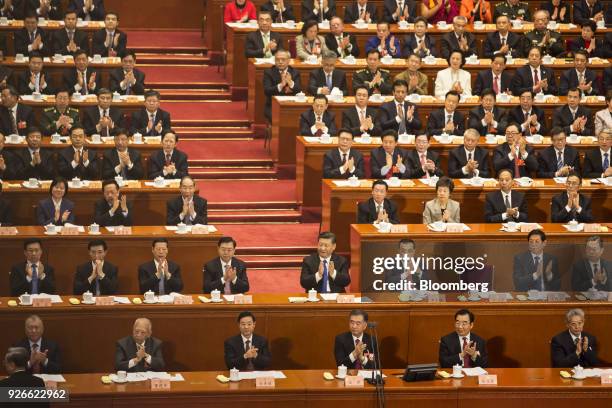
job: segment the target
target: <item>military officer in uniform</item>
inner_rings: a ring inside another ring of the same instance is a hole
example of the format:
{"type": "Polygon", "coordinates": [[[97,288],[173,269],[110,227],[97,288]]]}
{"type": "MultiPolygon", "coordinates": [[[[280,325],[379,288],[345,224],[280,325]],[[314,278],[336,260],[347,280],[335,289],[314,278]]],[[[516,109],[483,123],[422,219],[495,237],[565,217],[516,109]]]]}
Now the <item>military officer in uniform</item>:
{"type": "Polygon", "coordinates": [[[392,79],[388,70],[380,69],[380,54],[378,50],[374,49],[368,52],[366,60],[367,64],[367,68],[357,71],[353,77],[353,91],[359,87],[366,87],[370,95],[377,93],[384,95],[390,95],[392,92],[392,79]]]}
{"type": "Polygon", "coordinates": [[[530,21],[530,13],[527,2],[521,2],[518,0],[507,0],[497,4],[494,10],[494,16],[493,21],[496,21],[498,16],[502,15],[506,15],[512,20],[519,19],[525,21],[530,21]]]}
{"type": "Polygon", "coordinates": [[[545,10],[539,10],[534,13],[534,29],[526,33],[525,35],[523,51],[523,56],[527,56],[530,48],[533,46],[537,46],[541,48],[543,56],[547,54],[554,57],[558,56],[565,51],[565,46],[560,33],[546,28],[549,21],[549,13],[545,10]]]}
{"type": "Polygon", "coordinates": [[[54,107],[45,108],[42,115],[40,124],[44,135],[48,136],[57,132],[58,133],[63,136],[69,136],[71,128],[79,123],[79,113],[78,109],[69,107],[70,97],[68,91],[64,89],[56,91],[56,102],[54,107]]]}

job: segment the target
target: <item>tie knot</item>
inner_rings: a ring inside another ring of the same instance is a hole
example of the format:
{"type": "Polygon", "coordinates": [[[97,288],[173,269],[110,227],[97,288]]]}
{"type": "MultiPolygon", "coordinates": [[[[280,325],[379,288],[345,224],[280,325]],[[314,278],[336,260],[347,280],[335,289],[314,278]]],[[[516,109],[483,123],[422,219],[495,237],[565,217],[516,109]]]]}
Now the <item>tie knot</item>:
{"type": "Polygon", "coordinates": [[[323,261],[323,263],[326,267],[327,263],[327,260],[325,259],[323,261]]]}
{"type": "Polygon", "coordinates": [[[356,338],[355,340],[355,344],[358,345],[360,343],[360,339],[356,338]]]}
{"type": "Polygon", "coordinates": [[[36,343],[32,344],[31,348],[34,350],[37,350],[39,346],[37,345],[39,344],[36,343]]]}

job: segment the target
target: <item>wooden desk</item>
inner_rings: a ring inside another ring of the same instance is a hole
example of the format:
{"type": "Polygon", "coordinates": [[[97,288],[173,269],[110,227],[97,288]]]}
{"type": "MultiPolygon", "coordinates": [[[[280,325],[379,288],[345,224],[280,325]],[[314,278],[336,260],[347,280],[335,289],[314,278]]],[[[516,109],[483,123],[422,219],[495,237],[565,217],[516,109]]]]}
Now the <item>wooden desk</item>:
{"type": "MultiPolygon", "coordinates": [[[[186,234],[180,236],[162,226],[145,226],[133,227],[132,235],[114,235],[101,226],[102,235],[92,235],[83,232],[77,235],[45,235],[42,227],[26,226],[18,226],[18,235],[0,235],[0,256],[7,272],[13,264],[23,261],[23,241],[28,238],[40,238],[43,242],[43,259],[55,269],[57,294],[73,294],[73,279],[77,266],[88,261],[87,243],[93,239],[104,239],[110,248],[106,259],[119,267],[119,289],[121,293],[132,294],[139,293],[137,269],[139,265],[152,259],[151,250],[151,241],[157,237],[167,237],[169,241],[169,258],[180,264],[184,286],[184,290],[189,293],[200,292],[203,286],[201,270],[204,263],[217,256],[216,246],[218,239],[223,235],[219,232],[199,235],[186,234]]],[[[10,293],[7,276],[0,280],[0,294],[5,297],[10,293]]]]}
{"type": "MultiPolygon", "coordinates": [[[[341,252],[348,251],[349,247],[349,225],[357,223],[357,203],[368,200],[371,196],[371,187],[337,187],[332,180],[323,180],[322,197],[322,230],[335,232],[338,240],[337,250],[341,252]]],[[[398,208],[398,215],[401,223],[416,224],[421,224],[424,204],[435,197],[435,188],[427,186],[419,180],[414,180],[415,187],[390,188],[386,197],[395,202],[398,208]]],[[[550,222],[550,209],[552,198],[565,190],[565,186],[556,184],[552,179],[542,179],[543,186],[531,187],[515,187],[516,190],[525,193],[528,206],[529,221],[541,223],[550,222]]],[[[500,188],[466,186],[460,180],[455,180],[455,188],[451,198],[461,203],[461,221],[465,223],[484,223],[484,204],[487,193],[498,190],[500,188]]],[[[593,218],[599,222],[606,222],[612,219],[612,210],[607,200],[611,189],[597,185],[582,187],[580,191],[592,199],[593,218]]],[[[499,224],[493,224],[498,230],[499,224]]]]}
{"type": "MultiPolygon", "coordinates": [[[[298,294],[254,294],[252,305],[235,305],[227,302],[202,304],[196,297],[193,305],[123,305],[105,306],[70,305],[66,296],[64,302],[48,308],[7,307],[7,298],[0,299],[0,322],[6,334],[0,337],[0,347],[6,349],[23,336],[23,320],[32,313],[38,314],[45,323],[45,336],[58,342],[62,350],[64,373],[113,371],[115,341],[131,333],[134,318],[145,316],[152,320],[154,336],[164,341],[164,356],[168,370],[226,370],[223,358],[223,341],[239,332],[235,318],[241,311],[250,310],[257,316],[257,333],[267,337],[271,349],[273,369],[327,369],[335,366],[333,351],[334,337],[348,329],[348,314],[356,305],[322,301],[317,303],[289,304],[286,297],[298,294]],[[87,358],[82,357],[91,344],[95,344],[98,351],[87,358]]],[[[517,300],[502,304],[482,301],[465,303],[457,301],[457,294],[447,294],[446,302],[400,302],[396,293],[386,293],[377,302],[357,305],[367,311],[372,321],[377,321],[383,367],[404,367],[408,364],[438,362],[438,339],[453,330],[453,315],[458,308],[469,307],[477,316],[474,331],[488,341],[490,367],[545,367],[550,365],[549,340],[565,328],[564,315],[569,308],[582,307],[587,315],[585,330],[597,336],[600,345],[610,344],[612,336],[609,326],[612,310],[608,302],[579,302],[573,297],[568,302],[521,302],[517,300]],[[519,327],[523,331],[521,335],[516,334],[519,327]]],[[[612,349],[602,346],[598,353],[603,365],[612,361],[612,349]]],[[[169,258],[177,260],[181,240],[172,238],[169,258]]],[[[109,236],[109,259],[114,259],[120,249],[109,236]]],[[[79,257],[72,259],[87,260],[86,249],[83,243],[79,257]]],[[[136,269],[121,269],[120,274],[136,274],[136,269]]],[[[192,272],[201,283],[200,268],[192,272]]],[[[203,258],[197,260],[199,267],[208,258],[203,258]]],[[[139,262],[147,259],[142,247],[143,256],[139,262]]],[[[71,277],[74,266],[68,272],[71,277]]]]}
{"type": "MultiPolygon", "coordinates": [[[[134,225],[164,225],[166,218],[166,202],[180,195],[179,185],[163,188],[158,188],[144,185],[144,181],[135,180],[129,187],[123,187],[121,191],[126,195],[128,200],[133,206],[133,212],[132,217],[134,225]]],[[[37,189],[32,189],[21,186],[22,181],[13,181],[4,185],[2,196],[10,201],[13,215],[13,220],[16,225],[36,225],[36,207],[41,200],[49,197],[49,183],[37,189]],[[8,185],[20,184],[19,187],[12,187],[8,185]]],[[[88,225],[93,222],[95,202],[102,198],[101,181],[97,181],[96,187],[71,188],[67,197],[75,203],[74,213],[77,225],[88,225]]]]}
{"type": "MultiPolygon", "coordinates": [[[[351,280],[350,290],[355,291],[362,287],[377,296],[377,288],[372,289],[373,279],[380,279],[379,275],[373,273],[373,258],[377,256],[395,256],[399,240],[403,238],[412,238],[417,244],[417,254],[427,256],[484,257],[486,265],[494,269],[492,275],[493,289],[498,292],[515,290],[512,275],[513,271],[512,267],[514,255],[527,251],[527,234],[519,232],[511,233],[502,232],[498,223],[490,224],[468,224],[471,230],[460,233],[432,232],[424,224],[408,224],[408,233],[378,233],[375,227],[369,224],[351,224],[350,229],[351,280]]],[[[608,232],[593,233],[579,232],[569,232],[560,224],[540,223],[547,237],[546,252],[557,256],[561,281],[561,290],[571,290],[571,265],[583,256],[584,241],[588,236],[599,235],[605,238],[611,235],[608,223],[608,232]]],[[[437,270],[426,278],[436,282],[454,282],[462,275],[446,270],[437,270]]],[[[606,247],[612,248],[607,242],[606,247]]]]}
{"type": "MultiPolygon", "coordinates": [[[[285,407],[290,405],[297,407],[335,407],[343,403],[359,408],[372,408],[376,402],[376,394],[374,386],[366,384],[363,389],[347,389],[341,380],[325,381],[322,370],[284,370],[287,379],[276,380],[276,386],[272,389],[255,388],[255,380],[244,380],[238,383],[222,384],[215,380],[218,374],[228,375],[227,372],[210,371],[206,372],[181,372],[186,381],[172,383],[170,391],[151,392],[148,381],[136,383],[103,385],[100,380],[101,374],[65,374],[66,383],[57,384],[59,388],[70,390],[70,407],[119,407],[152,405],[170,397],[176,406],[184,406],[200,402],[213,407],[226,406],[229,397],[235,407],[285,407]]],[[[611,395],[609,387],[602,386],[596,377],[578,381],[560,378],[559,369],[541,368],[534,369],[500,368],[486,370],[498,376],[498,386],[478,386],[477,377],[467,377],[461,380],[447,379],[407,383],[400,379],[403,368],[396,369],[385,369],[384,373],[388,376],[385,386],[386,407],[404,407],[408,404],[424,404],[428,407],[498,406],[515,408],[516,404],[534,402],[543,407],[565,407],[577,402],[583,407],[600,407],[611,395]]]]}
{"type": "MultiPolygon", "coordinates": [[[[233,93],[245,91],[248,86],[250,88],[251,81],[244,69],[247,63],[247,58],[245,54],[245,44],[248,33],[256,30],[256,28],[245,28],[239,27],[234,24],[226,24],[227,71],[228,79],[232,86],[233,93]]],[[[351,24],[344,24],[344,33],[355,37],[360,51],[359,57],[366,58],[365,47],[368,39],[376,35],[376,25],[372,24],[366,29],[357,29],[351,24]]],[[[483,44],[487,35],[496,31],[494,23],[481,30],[474,30],[472,26],[468,26],[467,30],[475,35],[478,53],[482,56],[483,44]]],[[[300,33],[299,28],[289,29],[275,25],[272,30],[281,34],[284,45],[288,50],[288,40],[294,40],[300,33]]],[[[427,32],[436,40],[436,45],[440,50],[441,38],[452,29],[442,30],[432,26],[427,32]]],[[[414,28],[406,29],[400,29],[395,23],[391,28],[391,32],[398,37],[403,47],[404,37],[414,32],[414,28]]],[[[561,32],[564,38],[580,37],[580,29],[562,29],[561,32]]],[[[424,72],[430,76],[430,84],[435,78],[435,72],[427,68],[424,72]]],[[[468,68],[483,69],[490,69],[490,64],[484,64],[480,67],[467,66],[468,68]]],[[[510,30],[522,34],[533,28],[529,26],[530,29],[510,30]]],[[[327,34],[330,29],[320,29],[321,36],[327,34]]],[[[313,66],[306,66],[309,72],[313,66]]],[[[378,8],[382,15],[382,7],[378,8]]],[[[607,32],[607,29],[601,31],[607,32]]],[[[349,88],[351,88],[349,79],[349,88]]]]}
{"type": "MultiPolygon", "coordinates": [[[[306,207],[321,207],[321,181],[323,177],[323,158],[326,152],[337,147],[337,138],[332,138],[332,144],[324,144],[317,142],[309,142],[302,136],[298,136],[296,140],[296,186],[298,203],[306,207]]],[[[447,175],[449,152],[458,146],[461,139],[457,138],[450,144],[443,144],[431,137],[430,142],[430,148],[438,153],[440,158],[440,166],[447,175]]],[[[353,142],[352,149],[356,149],[364,155],[366,178],[371,178],[369,162],[370,150],[380,146],[379,138],[371,138],[378,143],[365,144],[353,142]]],[[[481,137],[479,145],[489,149],[489,167],[492,171],[492,155],[496,145],[487,144],[485,138],[481,137]]],[[[580,151],[581,160],[585,151],[597,145],[593,144],[571,144],[580,151]]],[[[550,145],[546,139],[546,143],[532,145],[533,149],[538,153],[550,145]]],[[[414,144],[400,144],[399,146],[405,149],[415,149],[414,144]]]]}
{"type": "MultiPolygon", "coordinates": [[[[75,64],[72,58],[62,63],[51,62],[51,58],[45,56],[44,61],[44,70],[50,77],[49,83],[54,89],[63,88],[63,75],[66,70],[74,68],[75,64]]],[[[98,71],[99,76],[98,78],[97,89],[110,87],[110,75],[111,71],[122,66],[119,57],[104,59],[108,62],[96,63],[90,60],[89,67],[98,71]]],[[[16,86],[19,77],[22,73],[29,70],[28,62],[16,62],[14,57],[10,56],[3,59],[3,65],[9,68],[13,71],[11,81],[16,86]]]]}
{"type": "MultiPolygon", "coordinates": [[[[297,102],[281,97],[273,97],[272,104],[271,154],[273,159],[282,165],[292,165],[296,163],[296,135],[300,135],[299,119],[301,114],[312,107],[312,97],[305,102],[297,102]]],[[[424,130],[426,128],[428,116],[433,110],[443,107],[443,102],[427,98],[427,102],[423,101],[418,104],[418,114],[424,130]]],[[[335,114],[336,126],[340,129],[342,118],[342,111],[354,105],[354,97],[347,97],[343,103],[333,102],[329,103],[328,109],[335,114]]],[[[545,113],[547,125],[551,124],[553,111],[566,103],[566,97],[558,97],[559,101],[555,103],[536,103],[535,105],[543,109],[545,113]]],[[[479,104],[475,102],[476,96],[473,101],[461,102],[457,109],[466,116],[466,121],[470,110],[479,104]]],[[[594,112],[605,107],[604,102],[592,102],[584,104],[594,112]]],[[[499,103],[496,105],[508,110],[519,102],[514,100],[508,103],[499,103]]],[[[370,106],[380,107],[381,103],[369,102],[370,106]]],[[[388,100],[392,99],[389,95],[388,100]]]]}

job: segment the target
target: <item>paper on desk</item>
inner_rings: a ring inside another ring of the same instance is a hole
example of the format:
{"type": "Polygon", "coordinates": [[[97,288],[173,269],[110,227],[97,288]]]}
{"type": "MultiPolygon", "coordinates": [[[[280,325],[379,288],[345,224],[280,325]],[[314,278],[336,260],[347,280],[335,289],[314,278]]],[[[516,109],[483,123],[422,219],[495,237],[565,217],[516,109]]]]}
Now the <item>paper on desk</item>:
{"type": "Polygon", "coordinates": [[[560,184],[566,184],[567,177],[554,177],[553,179],[555,183],[560,184]]]}
{"type": "Polygon", "coordinates": [[[320,295],[323,300],[330,301],[334,301],[337,299],[338,295],[338,293],[321,293],[320,295]]]}
{"type": "Polygon", "coordinates": [[[349,187],[350,185],[350,181],[348,180],[333,180],[333,182],[336,186],[341,187],[349,187]]]}
{"type": "Polygon", "coordinates": [[[462,371],[468,376],[476,376],[489,374],[483,368],[479,367],[475,367],[473,368],[463,368],[462,371]]]}
{"type": "MultiPolygon", "coordinates": [[[[359,370],[357,375],[366,379],[371,378],[372,378],[372,372],[373,374],[374,370],[359,370]]],[[[376,370],[375,376],[376,375],[380,375],[380,370],[376,370]]],[[[386,378],[387,376],[383,374],[383,378],[386,378]]]]}
{"type": "Polygon", "coordinates": [[[275,62],[275,58],[273,57],[269,58],[256,58],[255,61],[255,65],[268,64],[274,64],[275,62]]]}
{"type": "MultiPolygon", "coordinates": [[[[218,231],[216,227],[212,225],[196,224],[195,225],[187,226],[186,227],[189,232],[191,232],[192,228],[195,227],[207,227],[209,233],[216,232],[218,231]]],[[[179,228],[175,224],[174,226],[170,225],[172,226],[165,226],[165,229],[169,231],[175,231],[179,228]]]]}
{"type": "Polygon", "coordinates": [[[234,295],[226,295],[224,294],[223,296],[225,300],[229,302],[233,302],[234,300],[234,295]]]}
{"type": "Polygon", "coordinates": [[[608,177],[609,178],[600,178],[594,179],[590,182],[595,183],[599,183],[608,186],[612,186],[612,178],[608,177]]]}
{"type": "Polygon", "coordinates": [[[74,228],[76,227],[79,233],[80,232],[85,232],[84,226],[75,225],[73,224],[67,223],[63,225],[65,226],[64,227],[74,228]]]}
{"type": "Polygon", "coordinates": [[[306,297],[289,297],[288,299],[290,303],[306,303],[308,300],[308,298],[306,297]]]}
{"type": "Polygon", "coordinates": [[[320,137],[308,136],[304,136],[304,140],[309,143],[320,143],[320,137]]]}
{"type": "Polygon", "coordinates": [[[113,296],[113,301],[120,304],[131,304],[131,303],[128,297],[121,297],[115,296],[114,298],[113,296]]]}
{"type": "Polygon", "coordinates": [[[287,378],[282,371],[253,371],[249,372],[240,372],[239,375],[240,380],[251,379],[270,377],[277,379],[283,379],[287,378]]]}
{"type": "Polygon", "coordinates": [[[33,299],[47,298],[51,299],[51,303],[63,303],[63,301],[59,295],[54,295],[43,293],[39,294],[32,294],[31,297],[33,299]]]}
{"type": "Polygon", "coordinates": [[[35,374],[33,375],[42,379],[46,382],[47,381],[51,381],[60,383],[61,382],[66,382],[65,378],[60,374],[35,374]]]}

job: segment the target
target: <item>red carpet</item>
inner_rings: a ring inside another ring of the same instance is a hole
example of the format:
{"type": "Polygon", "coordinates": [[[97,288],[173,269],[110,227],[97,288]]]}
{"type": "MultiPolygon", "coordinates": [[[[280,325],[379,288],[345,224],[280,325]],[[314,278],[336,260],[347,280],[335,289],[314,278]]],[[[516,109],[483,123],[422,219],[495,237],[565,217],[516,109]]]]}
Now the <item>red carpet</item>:
{"type": "Polygon", "coordinates": [[[253,270],[247,270],[250,286],[250,292],[255,293],[303,293],[304,289],[300,285],[300,269],[289,269],[285,270],[271,269],[253,270]]]}
{"type": "Polygon", "coordinates": [[[200,120],[204,121],[211,120],[223,120],[244,121],[248,121],[245,102],[186,102],[162,101],[161,108],[170,112],[173,120],[200,120]]]}
{"type": "Polygon", "coordinates": [[[225,181],[198,181],[197,185],[200,191],[200,195],[208,198],[209,203],[224,203],[229,202],[233,203],[242,202],[286,202],[295,201],[295,181],[291,180],[257,181],[231,180],[225,181]]]}
{"type": "Polygon", "coordinates": [[[319,224],[258,224],[254,225],[219,225],[218,228],[223,234],[232,236],[238,242],[238,252],[240,252],[240,248],[259,248],[266,247],[273,248],[310,247],[314,250],[317,240],[319,224]]]}
{"type": "Polygon", "coordinates": [[[227,83],[222,72],[217,72],[217,66],[187,66],[165,65],[148,65],[139,65],[139,68],[146,74],[145,83],[156,83],[160,82],[167,83],[189,83],[212,82],[227,83]]]}
{"type": "Polygon", "coordinates": [[[187,31],[165,31],[135,30],[125,30],[128,35],[129,48],[152,47],[165,47],[170,48],[178,46],[179,47],[203,47],[204,43],[199,30],[187,31]]]}
{"type": "Polygon", "coordinates": [[[245,159],[262,160],[266,160],[270,159],[270,155],[263,145],[264,141],[262,139],[245,141],[223,140],[191,140],[187,139],[183,141],[179,140],[179,147],[188,154],[190,161],[205,160],[230,160],[237,161],[245,159]]]}

